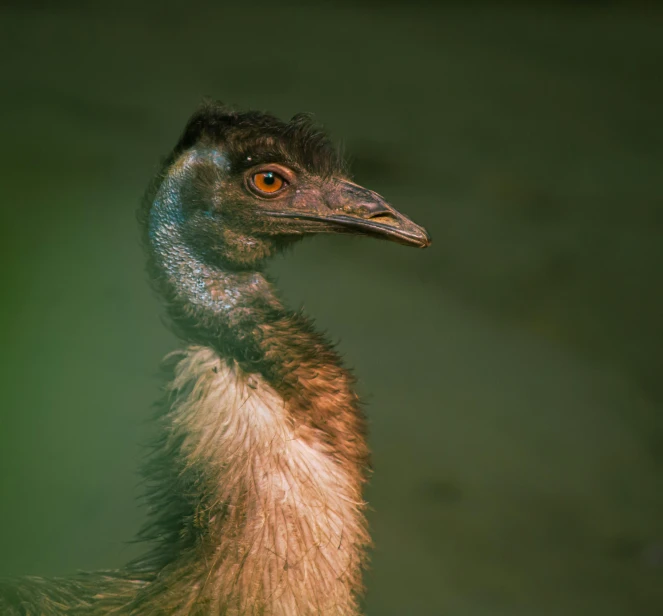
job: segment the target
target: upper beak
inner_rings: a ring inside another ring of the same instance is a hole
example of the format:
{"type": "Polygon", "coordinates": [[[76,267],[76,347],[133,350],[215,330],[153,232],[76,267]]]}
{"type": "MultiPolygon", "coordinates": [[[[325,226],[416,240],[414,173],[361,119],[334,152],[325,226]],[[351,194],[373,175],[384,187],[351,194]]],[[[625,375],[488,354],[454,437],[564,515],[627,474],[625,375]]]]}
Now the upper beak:
{"type": "Polygon", "coordinates": [[[321,222],[335,231],[365,234],[397,242],[406,245],[424,248],[431,244],[431,238],[424,228],[416,224],[387,203],[379,194],[345,180],[337,180],[326,192],[324,201],[327,207],[322,209],[295,211],[276,211],[264,212],[269,216],[321,222]]]}

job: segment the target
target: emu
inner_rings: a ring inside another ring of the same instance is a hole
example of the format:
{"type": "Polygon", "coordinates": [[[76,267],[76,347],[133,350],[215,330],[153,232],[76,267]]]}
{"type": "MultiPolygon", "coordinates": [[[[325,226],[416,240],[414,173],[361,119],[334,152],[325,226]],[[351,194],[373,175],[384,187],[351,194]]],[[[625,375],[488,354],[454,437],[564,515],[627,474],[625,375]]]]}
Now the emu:
{"type": "Polygon", "coordinates": [[[170,324],[186,346],[165,360],[170,379],[159,411],[160,435],[147,466],[149,521],[138,537],[151,545],[146,554],[119,570],[86,573],[62,579],[25,578],[0,584],[0,613],[11,616],[106,615],[357,615],[362,591],[362,573],[370,543],[362,494],[369,467],[365,420],[353,387],[355,381],[329,342],[302,313],[285,307],[264,271],[266,260],[303,237],[319,233],[349,233],[378,237],[421,248],[431,244],[427,232],[390,206],[381,196],[350,181],[340,154],[305,114],[284,122],[266,113],[233,111],[218,103],[207,102],[191,117],[182,135],[147,192],[140,214],[150,279],[165,305],[170,324]]]}

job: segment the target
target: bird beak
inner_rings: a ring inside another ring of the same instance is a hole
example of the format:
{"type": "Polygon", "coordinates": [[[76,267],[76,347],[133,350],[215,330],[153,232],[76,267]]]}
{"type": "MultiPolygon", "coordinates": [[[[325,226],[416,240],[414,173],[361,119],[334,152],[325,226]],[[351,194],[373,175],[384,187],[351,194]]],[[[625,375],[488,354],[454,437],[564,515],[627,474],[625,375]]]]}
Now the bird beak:
{"type": "Polygon", "coordinates": [[[335,180],[324,192],[324,208],[309,209],[305,207],[296,211],[290,210],[264,212],[267,216],[322,223],[327,231],[361,234],[389,240],[409,246],[424,248],[431,244],[431,238],[424,228],[416,224],[389,204],[378,194],[346,180],[335,180]]]}

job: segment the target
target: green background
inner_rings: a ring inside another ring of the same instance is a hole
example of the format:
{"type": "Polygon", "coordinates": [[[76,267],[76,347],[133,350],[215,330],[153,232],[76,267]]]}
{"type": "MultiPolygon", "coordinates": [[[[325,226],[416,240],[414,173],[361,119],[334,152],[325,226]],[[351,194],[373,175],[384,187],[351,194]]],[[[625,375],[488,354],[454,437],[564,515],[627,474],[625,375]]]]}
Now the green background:
{"type": "Polygon", "coordinates": [[[172,147],[188,116],[204,95],[288,117],[299,111],[313,111],[350,154],[357,181],[379,192],[431,232],[435,243],[425,252],[367,239],[315,238],[276,262],[272,269],[292,306],[303,305],[335,339],[358,376],[370,419],[375,471],[369,494],[375,548],[368,580],[368,615],[533,616],[634,616],[663,614],[663,121],[663,10],[650,3],[573,2],[539,4],[307,3],[164,2],[136,7],[129,3],[4,2],[0,8],[0,239],[2,283],[0,330],[0,575],[52,575],[119,566],[141,549],[129,542],[143,520],[137,471],[150,430],[150,405],[158,396],[157,363],[177,343],[160,322],[160,307],[147,285],[134,211],[160,157],[172,147]]]}

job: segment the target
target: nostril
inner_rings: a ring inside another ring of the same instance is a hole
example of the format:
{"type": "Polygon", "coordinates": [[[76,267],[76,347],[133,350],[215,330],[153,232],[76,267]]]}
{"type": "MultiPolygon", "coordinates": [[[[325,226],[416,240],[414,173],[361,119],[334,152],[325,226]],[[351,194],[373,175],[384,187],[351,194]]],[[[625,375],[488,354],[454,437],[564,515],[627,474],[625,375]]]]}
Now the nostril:
{"type": "Polygon", "coordinates": [[[382,220],[387,221],[392,221],[397,219],[391,212],[380,212],[378,213],[371,213],[366,217],[372,220],[376,220],[378,221],[382,220]]]}
{"type": "Polygon", "coordinates": [[[381,203],[377,202],[370,202],[366,203],[361,203],[358,205],[358,209],[366,218],[373,219],[377,218],[394,219],[395,217],[391,210],[381,203]]]}

